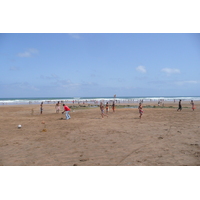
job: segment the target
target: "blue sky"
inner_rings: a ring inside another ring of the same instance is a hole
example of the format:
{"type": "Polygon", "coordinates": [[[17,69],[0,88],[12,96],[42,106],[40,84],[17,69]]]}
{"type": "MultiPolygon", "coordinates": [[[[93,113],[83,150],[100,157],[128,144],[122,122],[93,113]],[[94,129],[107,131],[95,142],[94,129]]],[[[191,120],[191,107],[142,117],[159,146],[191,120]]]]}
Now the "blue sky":
{"type": "Polygon", "coordinates": [[[100,33],[42,33],[2,33],[0,36],[0,98],[21,97],[79,97],[112,96],[116,94],[120,96],[175,96],[179,95],[184,96],[200,96],[200,34],[168,33],[100,33]]]}

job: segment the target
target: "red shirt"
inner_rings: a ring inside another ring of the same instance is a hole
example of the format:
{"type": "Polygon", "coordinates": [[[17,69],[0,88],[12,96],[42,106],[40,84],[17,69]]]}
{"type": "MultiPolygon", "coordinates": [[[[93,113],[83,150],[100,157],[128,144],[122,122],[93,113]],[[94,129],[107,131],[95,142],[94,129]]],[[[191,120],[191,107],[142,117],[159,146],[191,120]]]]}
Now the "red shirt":
{"type": "Polygon", "coordinates": [[[66,111],[70,111],[70,108],[68,106],[64,106],[64,110],[66,111]]]}

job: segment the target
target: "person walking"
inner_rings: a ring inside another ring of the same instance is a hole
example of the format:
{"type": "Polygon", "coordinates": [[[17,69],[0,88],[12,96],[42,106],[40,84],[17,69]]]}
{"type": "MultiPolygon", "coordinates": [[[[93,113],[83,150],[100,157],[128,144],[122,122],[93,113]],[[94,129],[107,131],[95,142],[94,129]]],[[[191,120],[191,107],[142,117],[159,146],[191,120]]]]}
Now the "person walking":
{"type": "Polygon", "coordinates": [[[40,114],[44,113],[43,112],[43,102],[41,102],[40,107],[40,114]]]}
{"type": "Polygon", "coordinates": [[[194,102],[195,101],[191,100],[192,109],[194,112],[195,107],[194,102]]]}
{"type": "Polygon", "coordinates": [[[180,111],[182,110],[181,100],[179,100],[179,106],[177,110],[177,111],[181,110],[180,111]]]}
{"type": "Polygon", "coordinates": [[[115,104],[113,100],[112,109],[114,113],[115,111],[115,104]]]}
{"type": "Polygon", "coordinates": [[[106,106],[106,114],[108,114],[109,109],[109,105],[107,101],[106,106]]]}
{"type": "Polygon", "coordinates": [[[138,107],[140,116],[138,117],[141,119],[143,112],[142,108],[142,104],[140,102],[138,107]]]}
{"type": "Polygon", "coordinates": [[[60,102],[58,101],[55,106],[56,112],[57,113],[59,113],[60,109],[60,102]]]}
{"type": "Polygon", "coordinates": [[[107,117],[109,116],[106,114],[104,114],[104,106],[102,102],[100,104],[100,109],[102,118],[103,120],[104,116],[108,116],[107,117]]]}
{"type": "Polygon", "coordinates": [[[70,119],[71,118],[69,114],[70,110],[70,108],[64,104],[63,105],[63,109],[64,109],[62,113],[62,115],[65,111],[66,113],[66,120],[70,119]]]}

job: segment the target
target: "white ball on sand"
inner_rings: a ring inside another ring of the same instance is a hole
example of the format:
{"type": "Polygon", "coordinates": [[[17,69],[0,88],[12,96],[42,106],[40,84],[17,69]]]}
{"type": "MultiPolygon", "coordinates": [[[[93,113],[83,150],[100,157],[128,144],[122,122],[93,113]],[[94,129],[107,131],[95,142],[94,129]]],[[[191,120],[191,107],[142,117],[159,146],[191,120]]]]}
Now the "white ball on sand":
{"type": "Polygon", "coordinates": [[[23,126],[19,125],[18,124],[18,128],[21,128],[23,126]]]}

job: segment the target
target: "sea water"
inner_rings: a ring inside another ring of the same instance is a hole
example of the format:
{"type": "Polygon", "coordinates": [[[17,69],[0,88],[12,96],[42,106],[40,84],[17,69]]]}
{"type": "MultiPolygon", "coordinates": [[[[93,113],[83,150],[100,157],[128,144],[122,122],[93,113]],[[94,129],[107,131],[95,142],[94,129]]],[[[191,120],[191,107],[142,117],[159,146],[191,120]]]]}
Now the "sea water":
{"type": "Polygon", "coordinates": [[[22,105],[35,104],[39,104],[42,102],[46,104],[54,104],[58,102],[59,101],[60,102],[72,104],[72,103],[77,104],[81,104],[85,103],[93,105],[97,105],[101,102],[105,103],[108,102],[110,103],[114,101],[117,103],[131,103],[143,101],[144,102],[149,102],[153,101],[158,102],[158,101],[169,102],[177,101],[181,99],[183,101],[192,101],[190,100],[196,101],[200,101],[200,96],[133,96],[131,97],[55,97],[35,98],[0,98],[0,105],[22,105]]]}

